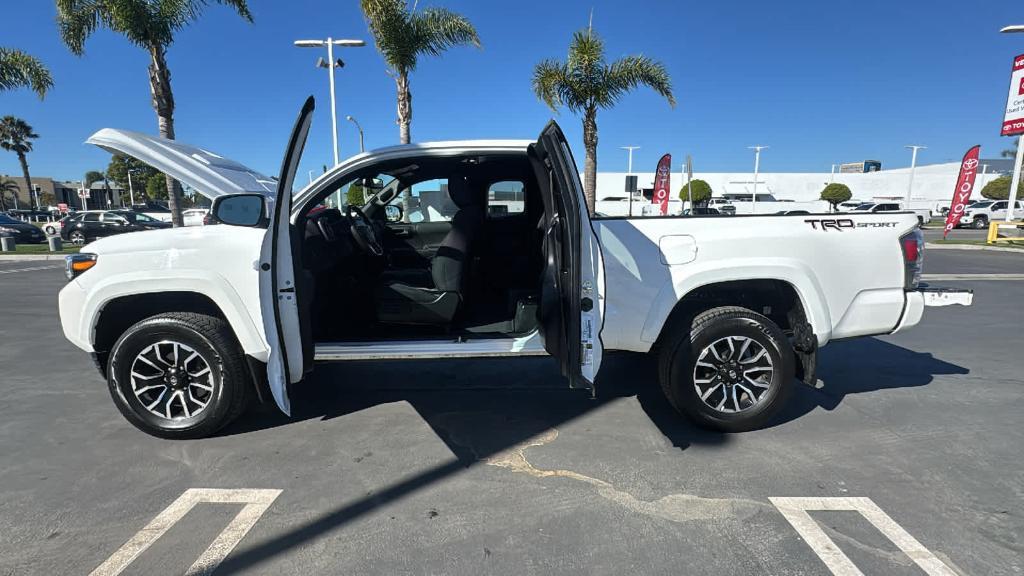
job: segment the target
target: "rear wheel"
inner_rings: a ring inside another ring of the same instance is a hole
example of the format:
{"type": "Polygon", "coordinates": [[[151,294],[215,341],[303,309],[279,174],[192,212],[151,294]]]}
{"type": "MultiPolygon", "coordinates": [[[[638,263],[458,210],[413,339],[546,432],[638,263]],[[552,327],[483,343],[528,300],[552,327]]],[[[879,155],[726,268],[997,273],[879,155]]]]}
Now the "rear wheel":
{"type": "Polygon", "coordinates": [[[988,219],[983,216],[976,216],[972,222],[973,228],[978,229],[984,229],[988,227],[988,219]]]}
{"type": "Polygon", "coordinates": [[[108,385],[115,404],[128,421],[141,430],[157,437],[173,439],[199,438],[211,435],[239,416],[245,408],[250,382],[242,360],[242,352],[227,324],[219,318],[193,313],[171,313],[151,317],[132,326],[119,338],[110,355],[108,371],[108,385]]]}
{"type": "Polygon", "coordinates": [[[742,307],[719,307],[704,312],[694,317],[689,327],[678,326],[661,351],[659,362],[659,377],[664,392],[672,405],[701,426],[728,432],[746,431],[764,426],[785,404],[794,386],[795,362],[792,347],[780,328],[766,317],[742,307]]]}

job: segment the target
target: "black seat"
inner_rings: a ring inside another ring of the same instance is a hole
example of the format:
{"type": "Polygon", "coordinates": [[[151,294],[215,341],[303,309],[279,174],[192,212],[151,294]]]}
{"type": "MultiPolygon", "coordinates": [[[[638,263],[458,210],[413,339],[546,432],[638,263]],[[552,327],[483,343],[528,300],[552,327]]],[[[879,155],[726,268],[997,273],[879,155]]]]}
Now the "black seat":
{"type": "Polygon", "coordinates": [[[383,274],[377,292],[377,319],[382,323],[449,326],[461,304],[465,301],[474,241],[484,222],[485,212],[482,200],[462,175],[453,175],[448,180],[448,194],[458,209],[451,220],[451,230],[446,236],[431,261],[429,283],[425,278],[418,281],[413,280],[416,276],[399,271],[383,274]]]}

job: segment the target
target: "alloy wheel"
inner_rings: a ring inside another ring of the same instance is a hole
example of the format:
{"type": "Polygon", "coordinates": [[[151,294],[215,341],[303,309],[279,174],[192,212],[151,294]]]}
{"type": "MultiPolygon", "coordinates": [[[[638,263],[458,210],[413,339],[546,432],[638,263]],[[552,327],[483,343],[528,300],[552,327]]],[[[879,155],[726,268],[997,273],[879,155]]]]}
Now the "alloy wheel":
{"type": "Polygon", "coordinates": [[[210,403],[214,392],[214,375],[209,362],[198,351],[187,345],[176,341],[164,340],[150,345],[138,353],[131,365],[130,378],[132,389],[137,399],[146,410],[154,415],[167,420],[177,420],[194,417],[204,411],[210,403]]]}
{"type": "Polygon", "coordinates": [[[693,380],[697,396],[709,407],[721,413],[737,413],[749,410],[759,404],[766,396],[772,385],[774,367],[771,356],[763,345],[751,338],[743,336],[729,336],[717,340],[703,349],[698,357],[694,367],[693,380]]]}

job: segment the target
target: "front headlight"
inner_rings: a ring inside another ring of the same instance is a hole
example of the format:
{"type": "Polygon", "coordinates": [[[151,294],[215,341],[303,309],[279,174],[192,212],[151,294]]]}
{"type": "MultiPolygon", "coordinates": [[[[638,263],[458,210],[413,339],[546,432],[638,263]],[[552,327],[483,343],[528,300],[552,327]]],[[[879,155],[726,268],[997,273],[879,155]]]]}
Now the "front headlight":
{"type": "Polygon", "coordinates": [[[16,234],[17,230],[13,228],[5,227],[0,226],[0,234],[16,234]]]}
{"type": "Polygon", "coordinates": [[[96,263],[98,255],[90,253],[80,253],[65,256],[65,273],[66,277],[69,281],[93,267],[96,263]]]}

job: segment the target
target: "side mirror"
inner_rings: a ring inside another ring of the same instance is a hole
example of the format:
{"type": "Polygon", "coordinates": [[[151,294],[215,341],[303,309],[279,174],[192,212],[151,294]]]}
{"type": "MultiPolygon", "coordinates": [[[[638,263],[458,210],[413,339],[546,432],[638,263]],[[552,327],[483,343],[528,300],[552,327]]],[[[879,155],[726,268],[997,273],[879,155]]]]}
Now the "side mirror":
{"type": "Polygon", "coordinates": [[[385,208],[385,217],[388,222],[398,222],[402,221],[403,215],[403,211],[401,207],[397,205],[387,205],[385,208]]]}
{"type": "Polygon", "coordinates": [[[266,225],[267,218],[266,213],[266,198],[260,194],[236,194],[215,198],[210,212],[216,220],[224,224],[247,227],[258,227],[266,225]]]}

